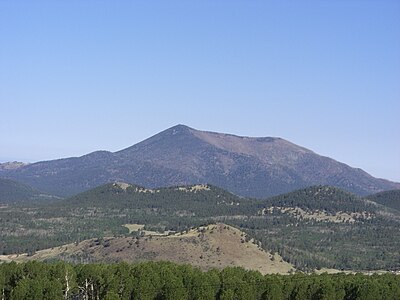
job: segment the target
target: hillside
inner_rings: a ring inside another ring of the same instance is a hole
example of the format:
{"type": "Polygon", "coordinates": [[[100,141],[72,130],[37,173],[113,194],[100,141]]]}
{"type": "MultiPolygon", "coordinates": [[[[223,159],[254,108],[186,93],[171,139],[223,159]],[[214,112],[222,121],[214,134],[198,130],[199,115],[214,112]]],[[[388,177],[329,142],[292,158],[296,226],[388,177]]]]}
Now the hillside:
{"type": "Polygon", "coordinates": [[[295,206],[303,209],[307,209],[325,211],[329,213],[335,213],[341,211],[351,212],[364,211],[372,212],[378,210],[373,204],[361,197],[351,193],[332,186],[312,186],[304,189],[297,190],[290,193],[280,195],[272,197],[266,200],[266,203],[271,206],[277,205],[285,207],[293,207],[295,206]]]}
{"type": "Polygon", "coordinates": [[[374,178],[365,172],[336,161],[330,158],[321,156],[311,151],[280,138],[266,137],[260,138],[244,137],[227,134],[201,131],[179,124],[130,147],[117,152],[98,151],[83,156],[35,163],[12,169],[0,169],[0,176],[20,181],[52,194],[69,196],[109,182],[133,182],[148,188],[193,184],[210,184],[222,187],[238,195],[262,198],[287,192],[313,185],[332,185],[362,195],[400,188],[400,184],[381,179],[374,178]]]}
{"type": "Polygon", "coordinates": [[[48,201],[56,199],[54,196],[48,195],[43,193],[29,186],[12,180],[0,178],[0,204],[21,203],[25,202],[40,201],[48,201]]]}
{"type": "Polygon", "coordinates": [[[367,196],[367,200],[368,199],[375,202],[396,210],[400,211],[400,190],[392,190],[388,191],[382,192],[379,193],[367,196]]]}
{"type": "Polygon", "coordinates": [[[250,241],[246,241],[246,235],[239,230],[228,225],[219,223],[210,225],[171,235],[163,236],[157,236],[147,235],[131,237],[113,237],[101,239],[94,239],[83,241],[78,244],[69,244],[51,249],[41,250],[30,256],[24,255],[14,255],[0,256],[0,261],[15,261],[19,262],[33,260],[48,261],[58,259],[73,262],[118,262],[123,261],[127,262],[156,261],[169,261],[182,264],[189,264],[199,267],[204,270],[215,268],[221,269],[230,266],[239,266],[246,269],[259,271],[264,274],[279,273],[284,275],[295,268],[291,265],[285,262],[276,254],[272,256],[250,241]]]}
{"type": "Polygon", "coordinates": [[[399,214],[388,214],[385,207],[376,204],[366,199],[333,187],[325,186],[314,186],[263,200],[264,208],[259,212],[264,218],[251,217],[240,221],[233,221],[229,224],[240,224],[241,228],[262,243],[265,248],[276,251],[286,260],[294,263],[297,267],[314,268],[322,266],[343,269],[378,269],[382,267],[386,269],[400,269],[398,258],[400,254],[400,234],[398,230],[400,223],[399,214]]]}
{"type": "Polygon", "coordinates": [[[147,189],[134,185],[123,183],[110,183],[82,193],[73,197],[44,205],[37,204],[33,205],[0,207],[0,219],[1,235],[0,252],[9,253],[34,251],[76,241],[98,237],[119,235],[128,233],[128,229],[121,225],[126,224],[145,224],[147,229],[180,231],[189,229],[210,222],[216,222],[210,218],[255,214],[261,206],[254,200],[239,197],[214,186],[202,185],[185,186],[155,189],[147,189]]]}
{"type": "Polygon", "coordinates": [[[257,200],[240,197],[212,185],[193,185],[150,189],[125,183],[109,183],[61,201],[56,204],[59,207],[75,209],[96,207],[104,209],[114,209],[147,210],[161,212],[168,217],[179,216],[191,217],[189,216],[204,217],[218,215],[230,215],[248,213],[255,213],[260,204],[257,200]]]}
{"type": "Polygon", "coordinates": [[[138,224],[143,224],[142,233],[161,232],[170,233],[188,231],[198,227],[219,222],[233,226],[247,233],[249,239],[255,238],[256,244],[268,252],[277,253],[298,269],[309,271],[318,268],[330,268],[352,270],[399,270],[400,244],[400,213],[392,212],[387,214],[386,207],[334,187],[324,186],[315,186],[267,199],[252,199],[236,196],[220,188],[210,185],[197,185],[150,189],[119,182],[104,185],[60,201],[44,205],[25,205],[0,207],[0,226],[2,230],[0,236],[0,253],[7,255],[14,253],[34,253],[41,249],[52,248],[74,242],[85,245],[85,240],[96,239],[103,240],[108,237],[137,237],[138,224]]]}

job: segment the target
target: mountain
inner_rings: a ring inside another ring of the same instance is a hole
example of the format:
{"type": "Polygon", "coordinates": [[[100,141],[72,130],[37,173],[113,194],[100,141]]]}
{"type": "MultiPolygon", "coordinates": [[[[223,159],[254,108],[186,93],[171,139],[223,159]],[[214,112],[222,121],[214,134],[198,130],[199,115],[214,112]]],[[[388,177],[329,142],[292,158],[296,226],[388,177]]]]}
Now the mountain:
{"type": "Polygon", "coordinates": [[[0,204],[19,203],[26,202],[39,201],[43,201],[50,200],[58,198],[50,195],[45,194],[29,186],[12,180],[0,178],[0,204]]]}
{"type": "Polygon", "coordinates": [[[13,169],[0,169],[0,176],[21,181],[46,192],[64,196],[74,194],[108,182],[133,182],[149,188],[166,186],[207,183],[218,186],[240,195],[261,198],[286,192],[313,185],[332,185],[362,195],[376,193],[381,191],[400,188],[400,184],[381,179],[377,179],[360,169],[356,169],[327,157],[321,156],[307,149],[280,138],[268,137],[255,138],[201,131],[182,125],[177,125],[130,147],[117,152],[98,151],[83,156],[35,163],[13,169]]]}
{"type": "Polygon", "coordinates": [[[367,199],[383,205],[393,209],[399,210],[400,212],[400,190],[389,190],[391,191],[386,191],[367,196],[367,199]]]}

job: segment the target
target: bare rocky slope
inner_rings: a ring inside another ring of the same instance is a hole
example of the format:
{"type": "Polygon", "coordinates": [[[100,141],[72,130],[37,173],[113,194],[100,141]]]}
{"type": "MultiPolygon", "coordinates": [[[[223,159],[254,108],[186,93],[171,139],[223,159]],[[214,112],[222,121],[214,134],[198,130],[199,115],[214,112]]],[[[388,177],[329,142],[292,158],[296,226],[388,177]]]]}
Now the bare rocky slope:
{"type": "Polygon", "coordinates": [[[118,181],[131,182],[147,187],[153,187],[208,183],[221,187],[239,195],[261,198],[286,192],[313,185],[332,185],[362,195],[376,193],[381,191],[400,188],[400,184],[373,177],[360,169],[354,168],[327,157],[321,156],[307,149],[280,138],[266,137],[258,138],[237,136],[228,134],[201,131],[182,125],[177,125],[130,147],[117,152],[98,151],[79,157],[40,162],[9,169],[0,168],[0,177],[10,178],[30,185],[45,192],[62,196],[69,196],[105,183],[118,181]]]}

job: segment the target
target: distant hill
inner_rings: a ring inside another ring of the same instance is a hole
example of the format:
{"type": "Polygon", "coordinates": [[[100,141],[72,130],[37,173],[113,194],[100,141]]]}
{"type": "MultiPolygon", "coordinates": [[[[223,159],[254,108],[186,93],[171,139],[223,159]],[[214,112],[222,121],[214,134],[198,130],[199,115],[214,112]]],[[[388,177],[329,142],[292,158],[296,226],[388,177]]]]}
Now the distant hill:
{"type": "Polygon", "coordinates": [[[241,224],[240,228],[261,242],[266,249],[275,250],[287,261],[294,263],[298,268],[303,267],[329,266],[330,268],[367,270],[383,268],[389,270],[396,270],[400,268],[398,258],[400,254],[400,233],[398,229],[400,222],[400,214],[394,211],[388,212],[385,206],[377,204],[367,199],[330,186],[313,186],[263,200],[264,207],[261,211],[264,219],[251,218],[247,220],[233,222],[229,224],[241,224]]]}
{"type": "Polygon", "coordinates": [[[400,190],[392,190],[388,191],[382,192],[367,196],[367,199],[383,205],[400,211],[400,190]]]}
{"type": "Polygon", "coordinates": [[[344,212],[376,211],[378,208],[365,199],[359,196],[332,186],[313,186],[269,198],[268,198],[265,203],[270,206],[293,207],[298,207],[303,209],[318,210],[325,211],[329,213],[344,212]]]}
{"type": "MultiPolygon", "coordinates": [[[[261,207],[261,202],[254,199],[243,198],[217,187],[209,185],[195,185],[150,189],[125,183],[109,183],[71,197],[58,202],[54,205],[61,207],[75,209],[90,208],[97,207],[103,209],[109,209],[122,210],[126,209],[137,210],[152,210],[168,218],[172,218],[181,216],[188,217],[204,217],[224,215],[230,215],[248,213],[256,213],[257,209],[261,207]]],[[[151,218],[149,213],[148,219],[151,218]]],[[[186,223],[182,221],[182,225],[186,223]]]]}
{"type": "Polygon", "coordinates": [[[0,177],[5,177],[22,182],[49,193],[66,196],[72,195],[109,182],[134,182],[148,188],[168,186],[207,183],[222,187],[238,195],[262,198],[287,192],[313,185],[329,185],[338,187],[360,195],[365,195],[382,191],[400,188],[400,184],[373,177],[360,169],[356,169],[327,157],[321,156],[307,149],[280,138],[268,137],[257,138],[236,136],[228,134],[200,131],[183,125],[179,125],[168,129],[126,149],[116,152],[98,151],[83,156],[35,163],[13,169],[0,169],[0,177]]]}
{"type": "Polygon", "coordinates": [[[19,203],[26,202],[39,201],[43,201],[55,199],[55,197],[41,192],[29,186],[12,180],[0,178],[0,204],[19,203]]]}

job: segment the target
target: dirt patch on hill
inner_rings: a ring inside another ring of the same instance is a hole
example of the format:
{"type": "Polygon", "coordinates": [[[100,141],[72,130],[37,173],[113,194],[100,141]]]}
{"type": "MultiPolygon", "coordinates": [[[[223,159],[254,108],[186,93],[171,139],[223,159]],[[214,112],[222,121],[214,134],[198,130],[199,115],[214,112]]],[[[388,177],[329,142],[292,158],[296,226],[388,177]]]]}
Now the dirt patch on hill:
{"type": "Polygon", "coordinates": [[[293,216],[298,219],[302,219],[320,221],[326,222],[341,223],[354,223],[360,221],[373,219],[374,215],[373,213],[366,212],[343,212],[329,213],[323,210],[305,210],[301,208],[297,207],[282,207],[274,206],[262,210],[262,214],[271,214],[275,211],[280,211],[278,212],[289,214],[293,216]]]}
{"type": "Polygon", "coordinates": [[[94,262],[115,262],[119,261],[134,262],[151,260],[156,261],[169,261],[197,266],[204,270],[215,268],[222,268],[230,266],[239,266],[247,269],[259,271],[264,274],[273,273],[286,274],[295,269],[291,264],[284,262],[280,256],[271,254],[263,250],[251,241],[247,241],[245,233],[233,227],[220,223],[168,236],[158,236],[146,235],[142,237],[117,237],[87,240],[77,244],[70,244],[59,247],[39,251],[30,256],[24,255],[18,255],[0,256],[0,261],[16,261],[62,259],[68,261],[78,260],[94,262]]]}

